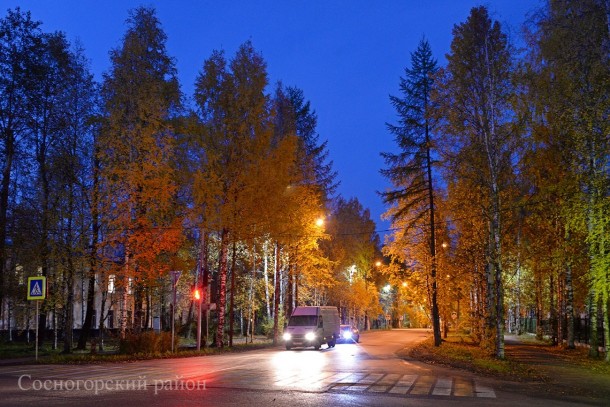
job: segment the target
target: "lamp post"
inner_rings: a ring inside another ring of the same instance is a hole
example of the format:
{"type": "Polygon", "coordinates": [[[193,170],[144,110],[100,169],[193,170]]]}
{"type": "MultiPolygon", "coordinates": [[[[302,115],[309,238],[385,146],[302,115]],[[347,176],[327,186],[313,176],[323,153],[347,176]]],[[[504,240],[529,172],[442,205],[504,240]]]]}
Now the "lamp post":
{"type": "MultiPolygon", "coordinates": [[[[294,287],[293,292],[293,297],[292,301],[295,307],[299,304],[298,298],[299,292],[299,278],[300,276],[298,260],[299,252],[299,242],[297,241],[296,243],[294,255],[295,256],[294,273],[292,276],[292,282],[294,287]]],[[[313,224],[319,229],[323,231],[325,224],[325,217],[321,216],[316,218],[313,224]]],[[[293,307],[291,302],[290,307],[292,312],[293,307]]],[[[315,238],[318,239],[319,235],[315,234],[315,238]]],[[[291,315],[291,312],[287,313],[291,315]]],[[[287,315],[288,318],[290,315],[287,315]]]]}
{"type": "MultiPolygon", "coordinates": [[[[368,306],[366,310],[365,308],[365,320],[364,324],[365,324],[364,330],[370,330],[370,319],[368,315],[368,306]]],[[[365,285],[365,290],[367,294],[367,300],[368,298],[368,289],[369,271],[368,267],[365,273],[364,281],[365,285]]],[[[374,267],[378,269],[382,266],[382,261],[378,260],[374,262],[374,267]]],[[[373,268],[371,266],[371,272],[373,268]]]]}
{"type": "Polygon", "coordinates": [[[392,286],[388,283],[381,289],[385,295],[383,300],[385,305],[385,310],[384,308],[385,313],[386,329],[391,329],[392,307],[393,298],[392,291],[392,286]]]}
{"type": "Polygon", "coordinates": [[[173,354],[174,348],[175,326],[175,319],[176,297],[176,293],[177,283],[180,277],[181,273],[180,271],[171,271],[172,289],[173,293],[172,310],[172,315],[171,322],[172,320],[171,342],[171,350],[173,354]]]}
{"type": "Polygon", "coordinates": [[[197,330],[197,351],[200,351],[201,347],[201,334],[202,312],[202,290],[197,286],[194,291],[193,296],[195,301],[197,301],[198,305],[197,330]]]}

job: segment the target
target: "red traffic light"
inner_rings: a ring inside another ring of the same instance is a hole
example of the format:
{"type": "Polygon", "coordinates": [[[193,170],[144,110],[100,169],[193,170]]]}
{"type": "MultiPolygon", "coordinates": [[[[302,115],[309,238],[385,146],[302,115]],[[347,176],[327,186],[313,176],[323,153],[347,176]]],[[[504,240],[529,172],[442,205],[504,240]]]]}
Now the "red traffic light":
{"type": "Polygon", "coordinates": [[[195,288],[193,292],[193,296],[195,300],[200,300],[201,298],[201,293],[200,289],[196,288],[195,288]]]}

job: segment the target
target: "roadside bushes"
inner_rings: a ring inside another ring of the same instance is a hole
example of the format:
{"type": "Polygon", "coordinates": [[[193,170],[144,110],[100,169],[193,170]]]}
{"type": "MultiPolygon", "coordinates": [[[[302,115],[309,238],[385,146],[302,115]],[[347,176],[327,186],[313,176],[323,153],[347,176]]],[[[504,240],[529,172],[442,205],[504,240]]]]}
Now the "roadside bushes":
{"type": "MultiPolygon", "coordinates": [[[[119,353],[124,354],[145,354],[166,353],[171,351],[171,332],[166,332],[156,333],[152,331],[147,331],[137,334],[127,333],[125,339],[120,340],[119,349],[119,353]]],[[[178,341],[176,335],[175,345],[175,349],[177,349],[178,341]]]]}
{"type": "MultiPolygon", "coordinates": [[[[259,327],[262,332],[268,339],[272,339],[274,334],[274,319],[271,317],[266,317],[259,327]]],[[[287,321],[282,311],[279,312],[278,319],[278,328],[279,336],[281,337],[284,328],[287,321]]]]}

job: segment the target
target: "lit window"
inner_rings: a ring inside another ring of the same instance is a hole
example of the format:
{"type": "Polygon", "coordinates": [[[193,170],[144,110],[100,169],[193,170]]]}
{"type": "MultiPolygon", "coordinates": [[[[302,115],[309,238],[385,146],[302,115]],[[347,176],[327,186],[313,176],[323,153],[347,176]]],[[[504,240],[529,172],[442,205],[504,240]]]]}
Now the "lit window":
{"type": "Polygon", "coordinates": [[[15,269],[15,273],[17,277],[19,286],[20,285],[24,285],[24,279],[23,266],[21,265],[17,265],[15,269]]]}
{"type": "Polygon", "coordinates": [[[115,293],[115,275],[110,275],[108,279],[108,293],[112,294],[115,293]]]}

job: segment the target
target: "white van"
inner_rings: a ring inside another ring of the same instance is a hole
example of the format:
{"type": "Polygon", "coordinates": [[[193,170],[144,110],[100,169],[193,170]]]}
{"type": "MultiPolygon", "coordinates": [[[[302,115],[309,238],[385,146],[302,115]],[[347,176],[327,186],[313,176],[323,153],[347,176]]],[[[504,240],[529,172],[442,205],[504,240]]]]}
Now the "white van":
{"type": "Polygon", "coordinates": [[[340,335],[340,324],[338,308],[330,306],[297,306],[293,312],[284,331],[283,337],[286,349],[289,350],[293,347],[306,347],[313,346],[316,350],[320,349],[322,344],[327,344],[329,348],[334,347],[340,335]]]}

